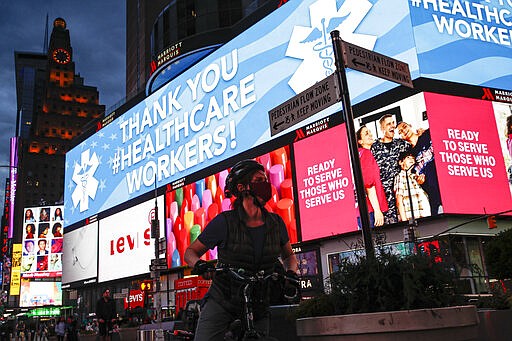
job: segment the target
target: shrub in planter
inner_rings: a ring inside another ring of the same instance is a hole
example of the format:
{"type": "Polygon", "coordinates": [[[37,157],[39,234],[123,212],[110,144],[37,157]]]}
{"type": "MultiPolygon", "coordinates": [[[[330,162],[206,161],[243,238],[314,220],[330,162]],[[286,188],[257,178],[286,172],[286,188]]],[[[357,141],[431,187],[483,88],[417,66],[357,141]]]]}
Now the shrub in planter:
{"type": "Polygon", "coordinates": [[[484,253],[486,259],[487,271],[490,277],[502,280],[507,279],[512,279],[512,229],[510,229],[499,233],[485,244],[484,253]]]}
{"type": "Polygon", "coordinates": [[[507,309],[512,308],[512,296],[510,292],[511,287],[507,288],[507,281],[509,284],[512,280],[512,229],[510,229],[499,233],[485,244],[484,249],[484,254],[486,262],[487,270],[489,277],[499,281],[490,284],[490,293],[493,295],[486,301],[480,297],[481,308],[507,309]]]}
{"type": "Polygon", "coordinates": [[[454,286],[454,273],[446,263],[437,263],[430,257],[424,254],[414,254],[403,256],[393,254],[381,247],[374,258],[356,255],[353,259],[346,258],[342,260],[338,271],[331,274],[328,281],[329,287],[328,293],[300,303],[295,312],[297,318],[305,317],[364,313],[444,307],[457,305],[463,302],[462,297],[456,294],[454,286]]]}

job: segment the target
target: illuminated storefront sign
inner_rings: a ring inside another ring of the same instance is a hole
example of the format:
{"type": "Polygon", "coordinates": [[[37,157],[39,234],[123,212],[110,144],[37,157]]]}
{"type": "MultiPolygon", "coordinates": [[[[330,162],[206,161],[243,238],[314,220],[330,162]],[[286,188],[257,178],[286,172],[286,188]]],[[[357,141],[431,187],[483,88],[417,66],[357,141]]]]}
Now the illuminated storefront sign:
{"type": "Polygon", "coordinates": [[[182,43],[183,42],[179,42],[175,44],[170,46],[169,46],[158,54],[157,59],[157,68],[163,64],[164,63],[176,57],[181,53],[182,43]]]}
{"type": "MultiPolygon", "coordinates": [[[[14,212],[15,197],[16,193],[17,183],[17,177],[18,157],[17,153],[18,147],[18,137],[12,137],[10,141],[10,182],[11,188],[10,186],[9,208],[10,212],[14,212]]],[[[9,225],[8,238],[13,238],[14,218],[14,214],[9,214],[9,225]]]]}
{"type": "MultiPolygon", "coordinates": [[[[155,257],[155,252],[154,239],[151,238],[151,221],[154,217],[155,199],[152,199],[103,219],[99,220],[98,275],[98,282],[103,282],[119,278],[128,277],[149,272],[149,268],[150,260],[155,257]]],[[[159,213],[160,217],[158,219],[163,222],[163,197],[158,198],[159,213]]],[[[160,223],[160,235],[164,237],[163,223],[160,223]]]]}
{"type": "Polygon", "coordinates": [[[20,294],[21,275],[20,274],[21,270],[22,244],[13,244],[12,249],[11,274],[10,289],[9,294],[13,296],[19,296],[20,294]]]}

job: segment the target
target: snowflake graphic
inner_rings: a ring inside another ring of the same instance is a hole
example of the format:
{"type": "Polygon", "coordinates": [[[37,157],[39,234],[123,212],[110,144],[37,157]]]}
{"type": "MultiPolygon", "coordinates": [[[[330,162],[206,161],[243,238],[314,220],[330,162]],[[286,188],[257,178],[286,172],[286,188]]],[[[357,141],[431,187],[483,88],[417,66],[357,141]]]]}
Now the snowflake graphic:
{"type": "Polygon", "coordinates": [[[309,5],[310,21],[310,27],[300,26],[295,26],[286,52],[286,56],[304,60],[293,75],[288,83],[295,93],[299,93],[335,71],[334,57],[330,34],[334,30],[338,30],[342,39],[367,49],[373,50],[377,37],[372,35],[357,33],[355,31],[372,7],[372,3],[367,0],[319,0],[309,5]]]}
{"type": "Polygon", "coordinates": [[[81,153],[81,164],[75,163],[73,173],[72,179],[77,185],[72,194],[73,207],[76,208],[79,203],[80,205],[80,213],[89,209],[89,198],[94,200],[98,187],[99,181],[93,177],[100,163],[98,156],[94,152],[90,157],[90,150],[88,149],[81,153]]]}

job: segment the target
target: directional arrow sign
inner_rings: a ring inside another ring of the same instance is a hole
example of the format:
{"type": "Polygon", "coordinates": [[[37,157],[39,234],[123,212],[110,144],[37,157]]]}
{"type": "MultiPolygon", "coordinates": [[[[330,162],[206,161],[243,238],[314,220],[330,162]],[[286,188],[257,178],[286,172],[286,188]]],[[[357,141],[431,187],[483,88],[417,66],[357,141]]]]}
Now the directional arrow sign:
{"type": "Polygon", "coordinates": [[[271,128],[271,136],[275,135],[323,110],[340,101],[338,94],[335,76],[335,73],[331,75],[281,104],[268,112],[271,128]]]}
{"type": "Polygon", "coordinates": [[[151,259],[151,265],[163,266],[167,266],[167,262],[165,258],[159,258],[157,259],[151,259]]]}
{"type": "Polygon", "coordinates": [[[149,270],[153,272],[154,271],[163,271],[168,270],[167,265],[153,265],[153,264],[149,266],[149,270]]]}
{"type": "Polygon", "coordinates": [[[342,48],[345,67],[346,67],[379,77],[385,79],[401,84],[408,87],[413,88],[411,77],[408,64],[386,56],[350,43],[342,41],[342,48]]]}
{"type": "Polygon", "coordinates": [[[129,295],[126,293],[113,293],[113,299],[119,299],[127,297],[129,295]]]}

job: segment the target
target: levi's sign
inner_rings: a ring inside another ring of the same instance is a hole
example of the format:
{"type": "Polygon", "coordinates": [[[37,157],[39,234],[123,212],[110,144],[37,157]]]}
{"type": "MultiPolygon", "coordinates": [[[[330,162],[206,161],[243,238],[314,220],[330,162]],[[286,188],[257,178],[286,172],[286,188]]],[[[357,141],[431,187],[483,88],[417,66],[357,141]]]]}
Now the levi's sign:
{"type": "Polygon", "coordinates": [[[298,94],[276,107],[268,111],[271,129],[271,136],[275,135],[323,110],[340,101],[339,94],[336,83],[335,74],[331,75],[316,83],[312,86],[298,94]]]}
{"type": "Polygon", "coordinates": [[[398,83],[408,87],[413,88],[411,77],[408,64],[386,56],[350,43],[342,41],[342,46],[344,62],[346,67],[398,83]]]}

